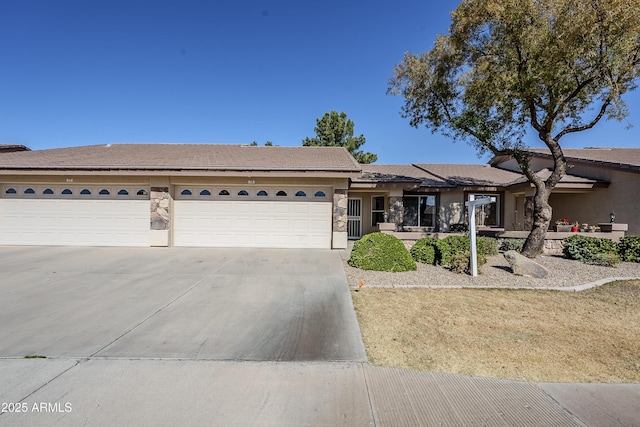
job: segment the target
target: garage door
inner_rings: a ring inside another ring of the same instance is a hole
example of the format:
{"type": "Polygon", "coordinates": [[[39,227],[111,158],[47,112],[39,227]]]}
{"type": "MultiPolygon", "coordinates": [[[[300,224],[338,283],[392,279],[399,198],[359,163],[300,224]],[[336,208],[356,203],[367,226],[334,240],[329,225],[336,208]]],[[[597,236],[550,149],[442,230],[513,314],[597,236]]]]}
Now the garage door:
{"type": "Polygon", "coordinates": [[[149,194],[147,188],[135,187],[34,186],[16,186],[4,185],[0,197],[0,245],[58,245],[81,246],[149,246],[149,194]]]}
{"type": "Polygon", "coordinates": [[[174,237],[173,242],[175,246],[232,247],[303,248],[331,248],[332,208],[328,189],[312,189],[268,188],[251,190],[240,188],[207,188],[179,187],[176,192],[176,200],[174,204],[174,237]]]}

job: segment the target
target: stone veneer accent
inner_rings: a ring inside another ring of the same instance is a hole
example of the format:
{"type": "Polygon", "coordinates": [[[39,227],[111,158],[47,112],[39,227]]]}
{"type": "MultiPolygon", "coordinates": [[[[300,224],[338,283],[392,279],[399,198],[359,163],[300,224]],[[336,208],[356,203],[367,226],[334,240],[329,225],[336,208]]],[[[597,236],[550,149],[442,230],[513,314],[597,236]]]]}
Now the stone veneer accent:
{"type": "Polygon", "coordinates": [[[348,190],[340,189],[335,189],[333,197],[333,232],[347,232],[348,211],[348,190]]]}
{"type": "Polygon", "coordinates": [[[404,210],[402,197],[390,196],[388,201],[389,209],[389,215],[388,222],[396,224],[396,231],[401,231],[403,223],[403,212],[404,210]]]}
{"type": "Polygon", "coordinates": [[[151,187],[150,198],[150,230],[169,230],[170,222],[170,198],[169,189],[166,187],[151,187]]]}

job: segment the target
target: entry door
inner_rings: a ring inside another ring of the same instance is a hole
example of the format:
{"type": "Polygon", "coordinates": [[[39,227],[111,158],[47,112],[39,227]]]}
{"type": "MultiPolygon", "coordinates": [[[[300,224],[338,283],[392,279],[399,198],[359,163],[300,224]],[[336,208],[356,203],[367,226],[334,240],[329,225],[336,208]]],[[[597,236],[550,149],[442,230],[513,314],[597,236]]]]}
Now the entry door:
{"type": "Polygon", "coordinates": [[[348,201],[348,239],[359,239],[362,235],[362,198],[349,198],[348,201]]]}

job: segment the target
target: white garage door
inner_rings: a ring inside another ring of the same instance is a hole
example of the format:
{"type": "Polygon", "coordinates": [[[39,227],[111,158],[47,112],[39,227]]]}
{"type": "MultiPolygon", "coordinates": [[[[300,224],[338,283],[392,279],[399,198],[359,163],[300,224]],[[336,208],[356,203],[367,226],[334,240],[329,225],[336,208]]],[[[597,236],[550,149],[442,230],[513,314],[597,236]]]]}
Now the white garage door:
{"type": "Polygon", "coordinates": [[[247,190],[235,188],[204,188],[182,187],[177,189],[174,207],[174,246],[233,247],[306,248],[331,248],[332,205],[328,189],[283,189],[273,188],[253,190],[247,190]]]}
{"type": "Polygon", "coordinates": [[[0,199],[0,245],[58,245],[81,246],[149,246],[149,197],[148,189],[137,187],[14,186],[4,185],[0,199]]]}

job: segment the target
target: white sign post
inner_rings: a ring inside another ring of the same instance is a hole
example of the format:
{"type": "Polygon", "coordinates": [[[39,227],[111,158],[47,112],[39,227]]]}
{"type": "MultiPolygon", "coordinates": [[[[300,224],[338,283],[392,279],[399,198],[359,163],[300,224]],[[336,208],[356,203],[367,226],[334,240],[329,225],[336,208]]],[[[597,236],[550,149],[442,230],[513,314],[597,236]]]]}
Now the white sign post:
{"type": "Polygon", "coordinates": [[[475,207],[496,202],[496,197],[483,198],[476,201],[474,195],[469,195],[469,201],[465,202],[465,206],[468,208],[468,212],[470,231],[470,248],[471,250],[470,261],[472,276],[475,277],[478,275],[477,264],[476,231],[475,216],[475,207]]]}

